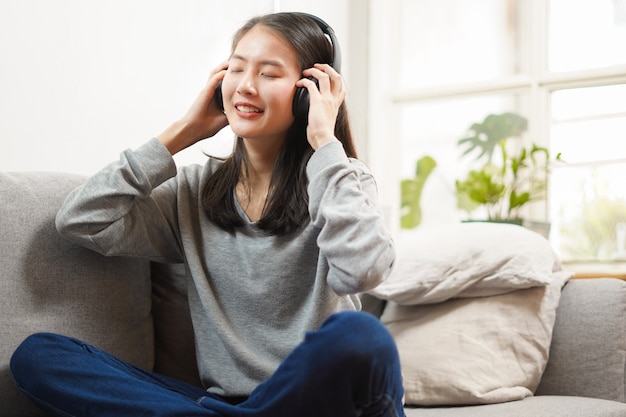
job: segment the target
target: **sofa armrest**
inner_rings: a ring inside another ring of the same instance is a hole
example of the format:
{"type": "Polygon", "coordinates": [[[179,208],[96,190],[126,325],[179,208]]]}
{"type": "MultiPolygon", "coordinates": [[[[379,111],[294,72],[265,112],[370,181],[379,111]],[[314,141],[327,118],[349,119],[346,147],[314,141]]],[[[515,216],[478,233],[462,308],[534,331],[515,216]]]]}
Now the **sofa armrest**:
{"type": "Polygon", "coordinates": [[[626,281],[608,278],[575,280],[570,280],[563,290],[555,324],[549,360],[536,394],[541,395],[566,395],[598,398],[626,402],[626,281]]]}

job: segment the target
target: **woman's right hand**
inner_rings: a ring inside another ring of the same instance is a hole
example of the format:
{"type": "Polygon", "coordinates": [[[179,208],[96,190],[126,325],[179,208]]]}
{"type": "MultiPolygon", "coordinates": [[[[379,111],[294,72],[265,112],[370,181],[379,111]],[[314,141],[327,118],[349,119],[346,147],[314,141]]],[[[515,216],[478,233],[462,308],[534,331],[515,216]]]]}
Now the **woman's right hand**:
{"type": "Polygon", "coordinates": [[[215,90],[218,84],[223,78],[228,67],[228,62],[225,62],[220,65],[211,71],[208,81],[192,105],[187,112],[182,118],[171,125],[157,137],[167,148],[172,155],[190,146],[199,141],[213,136],[223,128],[228,125],[228,121],[223,111],[219,108],[215,99],[215,90]]]}

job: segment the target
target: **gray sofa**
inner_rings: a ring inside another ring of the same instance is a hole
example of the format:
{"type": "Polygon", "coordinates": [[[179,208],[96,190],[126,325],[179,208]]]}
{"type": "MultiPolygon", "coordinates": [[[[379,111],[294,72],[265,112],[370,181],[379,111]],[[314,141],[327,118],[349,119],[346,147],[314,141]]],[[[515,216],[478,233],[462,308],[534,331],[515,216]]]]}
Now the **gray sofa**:
{"type": "MultiPolygon", "coordinates": [[[[147,261],[104,257],[70,244],[59,237],[54,227],[54,215],[67,193],[85,178],[71,174],[26,172],[22,173],[0,173],[0,287],[2,291],[0,310],[0,417],[32,417],[44,415],[30,404],[15,387],[8,366],[10,356],[17,345],[29,334],[39,331],[50,331],[72,335],[99,346],[141,366],[192,382],[198,382],[189,315],[186,305],[184,268],[180,265],[151,264],[147,261]]],[[[564,288],[557,313],[549,361],[535,395],[522,400],[497,404],[447,407],[407,407],[409,417],[471,416],[490,417],[626,416],[625,392],[626,340],[626,282],[614,279],[571,280],[564,288]]],[[[374,314],[380,314],[385,304],[377,299],[365,298],[365,307],[374,314]]]]}

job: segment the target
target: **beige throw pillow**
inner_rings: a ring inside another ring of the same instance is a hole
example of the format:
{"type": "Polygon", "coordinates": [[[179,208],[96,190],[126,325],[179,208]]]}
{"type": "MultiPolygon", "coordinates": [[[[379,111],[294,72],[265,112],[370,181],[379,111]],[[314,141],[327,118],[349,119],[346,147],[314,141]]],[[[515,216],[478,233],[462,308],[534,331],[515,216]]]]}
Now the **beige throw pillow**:
{"type": "Polygon", "coordinates": [[[552,271],[560,269],[560,263],[547,239],[537,233],[517,225],[498,223],[477,222],[473,223],[459,223],[444,227],[414,231],[398,239],[397,256],[393,270],[388,279],[370,293],[377,298],[411,305],[437,303],[453,298],[466,297],[478,297],[502,294],[515,290],[547,285],[552,271]]]}
{"type": "Polygon", "coordinates": [[[496,403],[517,400],[533,395],[547,362],[555,317],[562,287],[571,276],[569,272],[562,271],[551,274],[550,285],[514,291],[502,295],[474,298],[455,299],[436,304],[406,306],[389,302],[381,318],[393,335],[398,347],[401,361],[407,404],[424,406],[481,404],[496,403]]]}

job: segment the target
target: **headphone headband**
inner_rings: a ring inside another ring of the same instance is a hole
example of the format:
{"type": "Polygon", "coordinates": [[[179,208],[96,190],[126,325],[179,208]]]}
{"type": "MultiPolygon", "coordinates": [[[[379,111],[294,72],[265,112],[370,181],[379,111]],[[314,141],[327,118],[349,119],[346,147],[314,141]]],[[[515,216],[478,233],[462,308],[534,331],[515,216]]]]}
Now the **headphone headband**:
{"type": "Polygon", "coordinates": [[[341,54],[338,40],[332,27],[320,18],[314,15],[308,13],[300,12],[295,13],[297,14],[306,17],[314,21],[322,31],[329,39],[331,44],[332,50],[332,61],[330,64],[339,74],[341,71],[341,54]]]}

